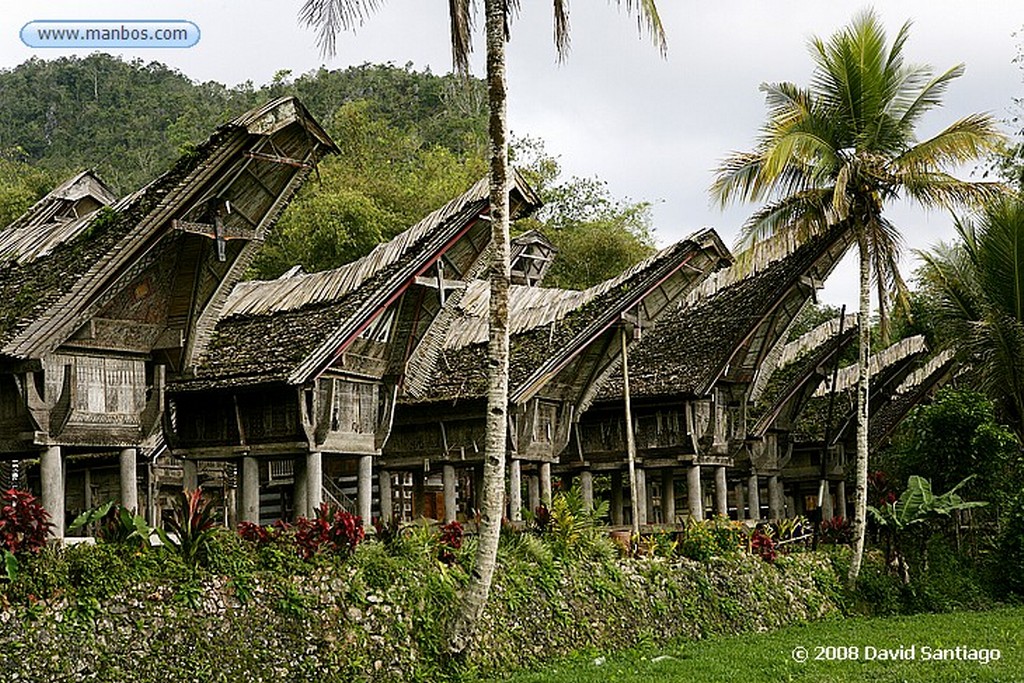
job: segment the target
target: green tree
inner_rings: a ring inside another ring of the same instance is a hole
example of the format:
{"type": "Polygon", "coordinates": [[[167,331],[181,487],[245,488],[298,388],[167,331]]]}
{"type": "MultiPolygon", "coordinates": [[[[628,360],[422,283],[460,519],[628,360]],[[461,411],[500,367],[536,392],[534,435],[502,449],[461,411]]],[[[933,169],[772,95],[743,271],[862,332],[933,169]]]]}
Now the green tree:
{"type": "Polygon", "coordinates": [[[46,194],[54,184],[53,174],[24,163],[0,158],[0,229],[6,227],[21,215],[39,199],[46,194]]]}
{"type": "Polygon", "coordinates": [[[884,314],[891,286],[901,284],[896,268],[899,249],[898,229],[884,217],[884,204],[903,195],[926,206],[955,206],[993,196],[998,186],[958,180],[945,169],[980,157],[1002,141],[992,118],[980,113],[964,117],[929,139],[919,142],[914,131],[924,113],[938,106],[949,83],[964,72],[961,64],[935,76],[930,67],[905,65],[902,51],[909,36],[909,23],[903,25],[890,46],[877,15],[867,10],[825,41],[816,37],[809,42],[814,66],[810,87],[802,88],[790,83],[763,84],[769,114],[755,151],[731,154],[719,168],[711,192],[723,205],[735,200],[768,201],[743,227],[748,240],[792,229],[806,236],[843,222],[854,234],[860,257],[860,322],[855,517],[855,551],[849,578],[853,583],[859,574],[863,551],[866,514],[868,443],[868,373],[870,300],[873,270],[879,293],[881,310],[884,314]]]}
{"type": "MultiPolygon", "coordinates": [[[[508,317],[509,265],[509,196],[507,90],[505,50],[512,14],[519,4],[514,0],[484,0],[490,162],[490,217],[492,228],[490,280],[487,407],[483,496],[477,555],[470,583],[462,593],[459,609],[452,626],[451,652],[458,655],[466,651],[485,607],[495,566],[504,500],[504,474],[507,431],[509,341],[508,317]]],[[[306,0],[300,15],[306,23],[319,29],[318,41],[325,52],[333,52],[337,33],[359,25],[383,0],[306,0]]],[[[453,60],[458,72],[467,73],[471,48],[472,4],[469,0],[449,0],[449,11],[453,60]]],[[[664,52],[665,38],[654,0],[625,0],[626,7],[638,17],[664,52]]],[[[568,3],[564,0],[553,0],[555,23],[555,42],[561,55],[568,51],[569,30],[568,3]]]]}
{"type": "Polygon", "coordinates": [[[937,302],[938,322],[947,342],[954,345],[970,367],[980,389],[992,399],[1020,437],[1024,440],[1024,201],[1016,196],[1002,198],[991,203],[974,218],[965,218],[956,222],[959,239],[955,245],[940,246],[929,252],[918,252],[924,262],[920,275],[922,286],[937,302]]]}
{"type": "Polygon", "coordinates": [[[548,237],[558,250],[558,255],[545,278],[544,285],[573,289],[584,289],[617,275],[655,251],[650,203],[613,199],[605,182],[597,178],[563,177],[558,159],[548,154],[541,140],[533,138],[518,139],[512,149],[515,162],[539,195],[544,205],[536,214],[517,222],[515,231],[539,230],[548,237]]]}

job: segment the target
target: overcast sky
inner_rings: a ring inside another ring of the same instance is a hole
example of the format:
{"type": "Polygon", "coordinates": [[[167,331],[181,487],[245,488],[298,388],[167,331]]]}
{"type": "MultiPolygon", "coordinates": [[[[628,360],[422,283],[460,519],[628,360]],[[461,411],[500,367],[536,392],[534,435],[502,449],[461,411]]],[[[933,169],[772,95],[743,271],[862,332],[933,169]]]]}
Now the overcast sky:
{"type": "MultiPolygon", "coordinates": [[[[664,245],[704,226],[714,226],[731,245],[750,205],[722,211],[709,203],[707,191],[715,165],[730,151],[750,149],[765,114],[759,83],[785,80],[806,85],[812,65],[805,46],[810,35],[829,36],[868,4],[838,0],[721,0],[717,2],[661,0],[659,4],[669,41],[669,56],[663,60],[631,19],[612,2],[572,2],[572,50],[566,63],[558,65],[551,37],[551,1],[526,0],[509,47],[510,124],[514,134],[541,137],[569,173],[606,179],[614,195],[653,202],[658,242],[664,245]]],[[[0,68],[10,68],[34,56],[46,59],[70,54],[61,50],[31,50],[18,40],[22,25],[37,19],[187,19],[201,27],[203,37],[195,48],[124,51],[126,57],[167,63],[195,80],[265,83],[279,70],[288,69],[296,75],[324,65],[332,69],[367,62],[409,63],[441,74],[451,69],[445,0],[389,0],[357,33],[340,36],[337,57],[325,60],[315,48],[313,33],[297,25],[298,0],[166,0],[162,2],[50,0],[46,4],[5,2],[0,27],[0,68]]],[[[1008,1],[905,1],[874,4],[892,37],[906,19],[914,22],[905,53],[910,60],[943,70],[963,61],[967,74],[950,86],[944,107],[925,120],[920,132],[925,137],[964,114],[984,110],[1003,120],[1013,116],[1013,98],[1022,94],[1022,71],[1015,61],[1021,40],[1016,34],[1024,24],[1024,5],[1008,1]]],[[[908,248],[923,248],[952,235],[949,217],[941,212],[925,213],[916,207],[896,206],[889,213],[906,235],[908,248]]],[[[855,270],[846,263],[827,284],[824,301],[855,304],[855,270]]],[[[483,75],[481,35],[473,72],[483,75]]]]}

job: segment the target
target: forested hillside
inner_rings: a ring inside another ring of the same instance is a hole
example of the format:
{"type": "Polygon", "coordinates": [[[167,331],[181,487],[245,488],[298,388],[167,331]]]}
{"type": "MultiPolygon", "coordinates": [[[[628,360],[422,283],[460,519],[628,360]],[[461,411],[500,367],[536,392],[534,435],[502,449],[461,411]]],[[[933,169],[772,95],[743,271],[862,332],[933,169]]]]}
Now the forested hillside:
{"type": "MultiPolygon", "coordinates": [[[[125,62],[105,54],[46,61],[35,59],[0,73],[0,223],[5,226],[58,181],[84,168],[93,168],[121,195],[153,179],[191,145],[202,140],[219,124],[270,98],[287,94],[297,95],[336,139],[342,152],[320,165],[320,182],[309,184],[294,201],[266,245],[252,275],[271,278],[298,262],[308,270],[328,269],[359,256],[457,194],[486,172],[486,102],[483,81],[417,71],[410,66],[368,65],[333,71],[321,70],[295,77],[283,70],[268,84],[230,87],[214,82],[198,83],[160,63],[125,62]]],[[[548,283],[579,288],[612,276],[651,251],[653,243],[647,203],[615,200],[599,179],[562,179],[557,159],[548,154],[539,140],[521,140],[517,159],[545,199],[546,208],[525,227],[544,229],[563,254],[548,283]]]]}

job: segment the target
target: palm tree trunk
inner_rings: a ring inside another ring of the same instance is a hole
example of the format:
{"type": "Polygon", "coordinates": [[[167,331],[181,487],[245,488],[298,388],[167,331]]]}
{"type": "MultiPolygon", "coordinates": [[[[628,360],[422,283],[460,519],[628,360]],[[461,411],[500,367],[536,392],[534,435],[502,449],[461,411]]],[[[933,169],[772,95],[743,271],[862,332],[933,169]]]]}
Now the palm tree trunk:
{"type": "Polygon", "coordinates": [[[869,367],[868,362],[870,347],[870,255],[867,242],[866,228],[861,227],[858,232],[858,244],[860,260],[860,304],[857,403],[856,446],[856,482],[853,525],[854,547],[848,578],[848,582],[851,586],[855,584],[860,572],[864,552],[866,528],[868,458],[869,367]]]}
{"type": "Polygon", "coordinates": [[[485,455],[481,515],[478,531],[478,545],[471,579],[462,593],[451,631],[450,652],[455,657],[467,652],[486,604],[495,568],[504,500],[504,475],[507,435],[508,381],[509,350],[508,303],[510,282],[509,259],[509,218],[505,51],[506,0],[485,0],[488,95],[490,112],[489,129],[491,152],[490,175],[490,217],[492,230],[489,315],[488,378],[485,455]]]}

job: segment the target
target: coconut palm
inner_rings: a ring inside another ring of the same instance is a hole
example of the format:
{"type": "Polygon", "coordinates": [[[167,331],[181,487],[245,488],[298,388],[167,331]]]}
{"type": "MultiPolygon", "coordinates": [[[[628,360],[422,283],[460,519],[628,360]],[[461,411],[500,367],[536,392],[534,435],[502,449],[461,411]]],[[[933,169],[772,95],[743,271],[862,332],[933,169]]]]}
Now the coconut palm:
{"type": "MultiPolygon", "coordinates": [[[[485,0],[486,74],[489,107],[490,169],[490,218],[492,229],[490,280],[487,411],[482,504],[478,535],[478,547],[471,580],[462,594],[459,609],[452,626],[450,644],[452,654],[459,655],[467,650],[487,600],[495,566],[504,501],[505,482],[504,478],[507,432],[509,342],[508,321],[509,262],[508,139],[505,45],[509,35],[509,24],[519,5],[519,0],[485,0]]],[[[319,30],[318,43],[326,53],[334,53],[337,32],[356,27],[381,5],[384,0],[307,0],[300,13],[300,20],[319,30]]],[[[448,0],[454,68],[461,73],[468,73],[473,17],[471,0],[448,0]]],[[[666,39],[654,0],[615,0],[636,16],[664,55],[666,48],[666,39]]],[[[569,20],[567,0],[553,0],[555,44],[560,58],[566,55],[569,45],[569,20]]]]}
{"type": "Polygon", "coordinates": [[[918,141],[914,130],[924,113],[938,106],[949,84],[964,72],[961,64],[935,76],[930,67],[905,65],[903,50],[909,35],[909,23],[903,25],[890,46],[878,16],[867,10],[825,41],[814,37],[808,46],[815,65],[810,85],[803,88],[787,83],[761,85],[769,112],[755,151],[733,153],[718,167],[711,194],[724,205],[735,200],[766,202],[747,222],[742,233],[747,242],[789,229],[806,238],[839,223],[851,229],[859,250],[860,322],[855,518],[855,554],[848,579],[854,583],[859,573],[863,550],[866,513],[869,327],[872,272],[881,297],[881,308],[884,312],[892,288],[903,289],[896,267],[899,255],[899,233],[883,214],[886,203],[903,196],[926,206],[959,206],[989,197],[1000,191],[998,184],[966,182],[950,175],[949,168],[974,160],[992,149],[1002,139],[992,118],[984,114],[967,115],[929,139],[918,141]]]}
{"type": "Polygon", "coordinates": [[[1024,200],[1019,197],[1003,197],[985,207],[976,217],[957,220],[958,244],[941,246],[927,252],[917,252],[926,263],[920,272],[922,284],[938,303],[938,321],[945,329],[945,337],[956,346],[979,384],[999,407],[1020,438],[1024,441],[1024,200]]]}

